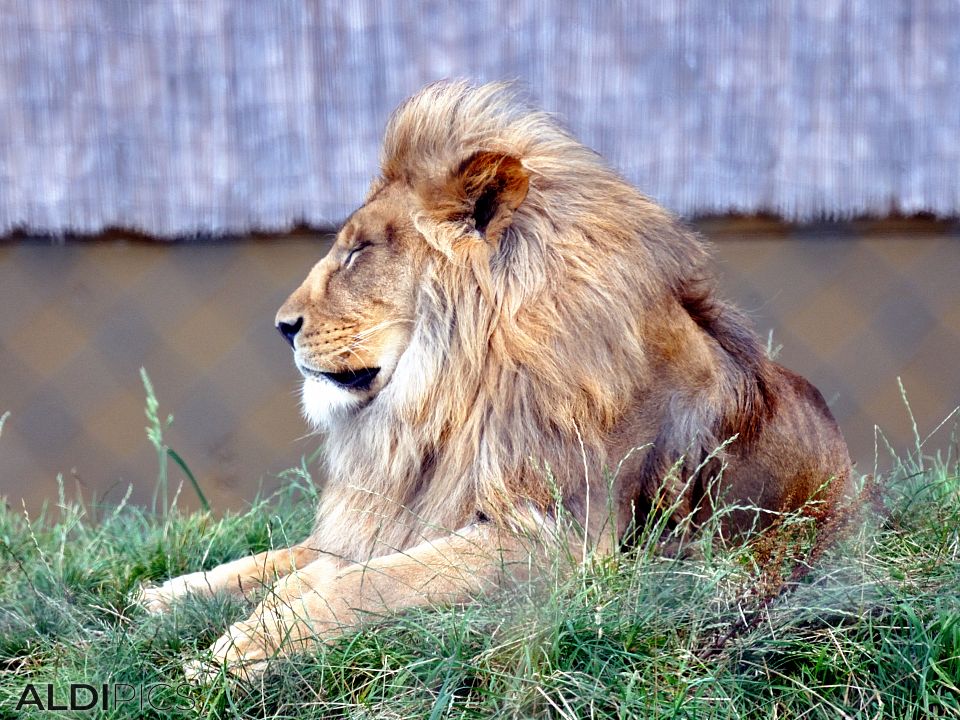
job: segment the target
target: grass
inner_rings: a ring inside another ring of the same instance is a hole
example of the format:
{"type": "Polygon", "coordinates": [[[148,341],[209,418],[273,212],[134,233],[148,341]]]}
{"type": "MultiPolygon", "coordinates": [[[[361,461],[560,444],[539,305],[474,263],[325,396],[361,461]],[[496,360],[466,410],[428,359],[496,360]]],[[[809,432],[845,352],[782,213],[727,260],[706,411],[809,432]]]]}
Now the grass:
{"type": "MultiPolygon", "coordinates": [[[[215,565],[233,557],[295,542],[308,533],[317,492],[307,461],[284,474],[284,488],[240,513],[179,512],[176,492],[157,510],[59,501],[36,516],[0,507],[0,717],[488,718],[493,717],[618,718],[960,718],[960,473],[955,451],[931,456],[918,434],[915,452],[894,461],[883,482],[882,513],[872,509],[785,594],[754,546],[719,549],[707,545],[694,558],[668,559],[646,549],[599,559],[555,576],[550,582],[463,607],[413,611],[369,621],[368,627],[310,655],[279,663],[260,683],[247,687],[222,680],[197,688],[182,681],[181,660],[199,654],[232,622],[249,613],[245,603],[225,597],[188,599],[167,616],[151,617],[127,600],[138,583],[215,565]],[[109,688],[108,709],[40,711],[35,704],[14,710],[29,684],[46,708],[46,685],[52,685],[56,703],[66,704],[71,682],[109,688]],[[117,702],[134,693],[144,701],[117,702]]],[[[153,437],[165,484],[167,450],[160,434],[153,437]]],[[[161,424],[153,403],[151,426],[161,424]]]]}

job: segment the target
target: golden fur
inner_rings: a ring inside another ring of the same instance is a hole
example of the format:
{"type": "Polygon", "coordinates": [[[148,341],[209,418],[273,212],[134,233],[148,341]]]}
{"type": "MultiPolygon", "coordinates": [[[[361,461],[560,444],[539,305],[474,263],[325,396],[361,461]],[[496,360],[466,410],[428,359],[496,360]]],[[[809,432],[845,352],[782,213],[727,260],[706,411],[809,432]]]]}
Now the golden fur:
{"type": "Polygon", "coordinates": [[[793,509],[818,496],[829,512],[827,486],[843,487],[851,469],[843,439],[821,397],[806,381],[767,359],[742,317],[715,295],[701,239],[623,180],[547,115],[529,108],[506,86],[446,82],[429,86],[398,108],[386,131],[380,174],[363,206],[346,222],[334,246],[277,314],[304,377],[304,412],[326,435],[327,481],[313,534],[302,545],[177,579],[145,592],[144,601],[157,610],[185,591],[230,587],[241,591],[284,575],[250,619],[233,627],[213,648],[214,658],[241,673],[259,669],[270,654],[306,646],[375,609],[457,599],[502,582],[512,561],[523,565],[530,552],[509,530],[541,531],[554,520],[557,500],[598,545],[611,538],[627,543],[661,496],[701,524],[722,500],[757,506],[728,515],[724,530],[738,531],[766,525],[774,512],[793,509]],[[721,453],[710,453],[733,436],[721,453]]]}

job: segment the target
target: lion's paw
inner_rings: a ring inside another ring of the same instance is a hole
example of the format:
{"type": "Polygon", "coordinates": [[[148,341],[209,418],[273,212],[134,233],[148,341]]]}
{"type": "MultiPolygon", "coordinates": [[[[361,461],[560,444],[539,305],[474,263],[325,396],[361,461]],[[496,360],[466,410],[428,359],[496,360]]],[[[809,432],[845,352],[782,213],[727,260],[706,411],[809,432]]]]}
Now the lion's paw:
{"type": "Polygon", "coordinates": [[[187,661],[184,665],[184,674],[187,680],[198,685],[206,685],[213,682],[225,672],[228,677],[245,682],[252,682],[263,674],[268,664],[268,653],[246,624],[238,623],[230,628],[227,633],[218,640],[203,657],[187,661]]]}
{"type": "Polygon", "coordinates": [[[133,601],[137,604],[145,608],[148,613],[153,614],[161,614],[169,611],[175,597],[162,586],[152,585],[146,585],[140,587],[133,597],[133,601]]]}
{"type": "Polygon", "coordinates": [[[208,685],[214,682],[221,673],[221,668],[214,663],[206,660],[198,659],[194,659],[184,662],[183,669],[184,675],[187,681],[199,686],[208,685]]]}
{"type": "Polygon", "coordinates": [[[134,602],[142,606],[151,614],[159,614],[167,612],[175,602],[190,593],[204,590],[206,586],[203,572],[198,572],[171,579],[159,585],[143,585],[138,589],[133,598],[134,602]]]}
{"type": "Polygon", "coordinates": [[[185,679],[189,682],[199,686],[209,685],[215,682],[225,671],[228,678],[247,683],[253,682],[262,676],[269,664],[264,660],[239,662],[235,661],[219,664],[215,661],[199,659],[185,661],[183,668],[185,679]]]}

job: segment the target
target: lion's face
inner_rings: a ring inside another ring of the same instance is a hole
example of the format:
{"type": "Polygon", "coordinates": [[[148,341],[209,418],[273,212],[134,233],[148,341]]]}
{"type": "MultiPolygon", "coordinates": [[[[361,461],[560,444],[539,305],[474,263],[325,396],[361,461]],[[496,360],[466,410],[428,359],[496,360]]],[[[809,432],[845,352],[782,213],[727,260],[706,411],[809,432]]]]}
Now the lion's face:
{"type": "Polygon", "coordinates": [[[277,327],[293,347],[295,364],[304,378],[303,403],[305,414],[317,426],[328,426],[336,417],[361,408],[389,384],[401,356],[409,344],[414,317],[419,270],[418,249],[422,244],[411,219],[412,196],[398,184],[386,185],[345,223],[328,254],[316,264],[300,287],[287,300],[276,314],[277,327]]]}
{"type": "MultiPolygon", "coordinates": [[[[404,176],[380,179],[367,203],[354,213],[339,232],[335,244],[281,308],[276,317],[277,327],[293,347],[296,366],[304,377],[303,404],[305,413],[315,426],[328,427],[334,421],[364,407],[389,385],[413,335],[419,290],[429,263],[454,258],[455,266],[464,263],[463,248],[482,246],[486,250],[495,249],[528,191],[528,175],[517,158],[498,153],[478,151],[446,171],[417,183],[404,176]],[[417,227],[434,228],[428,240],[417,227]]],[[[422,357],[408,357],[409,377],[423,379],[422,357]]]]}

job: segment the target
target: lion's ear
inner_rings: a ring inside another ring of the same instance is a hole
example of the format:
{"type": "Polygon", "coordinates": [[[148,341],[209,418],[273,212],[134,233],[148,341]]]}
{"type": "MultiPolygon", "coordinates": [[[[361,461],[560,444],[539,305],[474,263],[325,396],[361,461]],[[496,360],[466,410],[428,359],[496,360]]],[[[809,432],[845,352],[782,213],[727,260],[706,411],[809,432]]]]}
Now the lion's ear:
{"type": "Polygon", "coordinates": [[[471,219],[476,229],[488,243],[494,244],[498,243],[504,231],[511,225],[514,213],[526,197],[529,185],[529,175],[518,158],[502,153],[480,151],[467,158],[455,171],[451,180],[458,200],[466,217],[471,219]]]}

